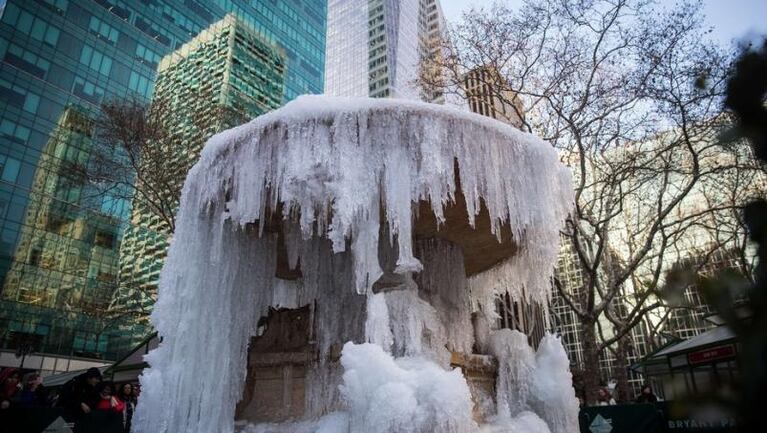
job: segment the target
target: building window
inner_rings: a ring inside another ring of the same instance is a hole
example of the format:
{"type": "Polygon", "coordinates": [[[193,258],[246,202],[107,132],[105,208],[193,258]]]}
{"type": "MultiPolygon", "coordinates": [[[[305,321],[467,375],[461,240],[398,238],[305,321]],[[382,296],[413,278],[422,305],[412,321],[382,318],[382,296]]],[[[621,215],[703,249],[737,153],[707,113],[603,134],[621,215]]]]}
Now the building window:
{"type": "Polygon", "coordinates": [[[20,161],[14,158],[8,157],[0,154],[0,179],[7,182],[15,183],[19,173],[21,165],[20,161]]]}
{"type": "Polygon", "coordinates": [[[128,87],[132,90],[144,96],[148,98],[152,91],[152,84],[149,78],[147,78],[142,75],[132,71],[130,76],[129,83],[128,87]]]}
{"type": "Polygon", "coordinates": [[[3,119],[0,123],[0,135],[4,136],[9,139],[16,142],[21,143],[26,143],[28,139],[30,134],[30,130],[23,126],[17,124],[7,119],[3,119]]]}
{"type": "Polygon", "coordinates": [[[110,43],[115,44],[118,38],[119,34],[116,29],[105,22],[94,16],[90,18],[89,31],[110,43]]]}
{"type": "Polygon", "coordinates": [[[72,93],[82,98],[95,104],[99,104],[103,98],[105,92],[104,89],[80,77],[76,77],[73,86],[72,93]]]}
{"type": "Polygon", "coordinates": [[[105,248],[109,249],[113,249],[115,245],[115,235],[112,233],[100,231],[97,231],[95,235],[95,239],[94,241],[95,245],[105,248]]]}
{"type": "Polygon", "coordinates": [[[93,70],[102,74],[103,75],[108,76],[111,70],[112,64],[112,59],[103,53],[87,45],[84,45],[81,53],[80,62],[86,65],[93,70]]]}
{"type": "Polygon", "coordinates": [[[41,261],[42,256],[42,252],[39,248],[35,248],[31,250],[29,258],[28,263],[33,266],[39,266],[41,261]]]}
{"type": "Polygon", "coordinates": [[[17,67],[39,78],[44,78],[50,67],[50,62],[30,52],[25,50],[19,46],[14,44],[10,44],[4,58],[5,62],[17,67]]]}
{"type": "Polygon", "coordinates": [[[139,17],[136,17],[134,24],[137,28],[162,44],[169,47],[173,46],[173,39],[171,34],[166,30],[159,28],[145,20],[139,17]]]}
{"type": "Polygon", "coordinates": [[[13,84],[8,81],[0,79],[0,100],[5,101],[7,104],[21,108],[25,111],[35,114],[39,105],[40,98],[39,96],[20,86],[13,84]]]}
{"type": "Polygon", "coordinates": [[[150,65],[155,69],[159,63],[161,56],[152,50],[143,45],[139,43],[136,48],[136,57],[141,61],[146,63],[150,65]]]}
{"type": "Polygon", "coordinates": [[[95,355],[100,352],[106,352],[107,340],[106,336],[80,331],[76,331],[72,347],[75,354],[87,354],[91,356],[95,355]]]}
{"type": "Polygon", "coordinates": [[[131,12],[129,7],[123,1],[119,0],[96,0],[96,2],[103,6],[106,10],[126,21],[130,21],[131,12]]]}
{"type": "Polygon", "coordinates": [[[60,33],[59,29],[38,17],[35,17],[31,14],[19,8],[13,4],[8,4],[3,14],[2,21],[12,26],[16,30],[28,35],[37,40],[54,47],[56,46],[60,33]]]}
{"type": "Polygon", "coordinates": [[[56,11],[60,13],[61,14],[67,10],[68,6],[68,0],[43,0],[44,2],[56,11]]]}

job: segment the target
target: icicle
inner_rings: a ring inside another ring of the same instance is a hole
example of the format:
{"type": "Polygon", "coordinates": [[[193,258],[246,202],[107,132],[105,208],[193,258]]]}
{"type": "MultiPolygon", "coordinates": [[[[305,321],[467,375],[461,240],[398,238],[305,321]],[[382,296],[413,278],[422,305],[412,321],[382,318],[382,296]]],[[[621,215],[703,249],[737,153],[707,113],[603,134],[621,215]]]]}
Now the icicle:
{"type": "Polygon", "coordinates": [[[569,370],[570,362],[559,337],[547,334],[542,340],[536,353],[536,372],[533,384],[535,398],[533,404],[534,409],[548,425],[552,433],[575,433],[579,431],[578,424],[579,404],[572,385],[572,376],[569,370]]]}
{"type": "Polygon", "coordinates": [[[367,298],[367,316],[365,326],[365,333],[367,342],[376,344],[382,348],[387,352],[391,352],[393,340],[389,317],[389,312],[384,294],[370,294],[367,298]]]}
{"type": "MultiPolygon", "coordinates": [[[[385,431],[400,419],[403,432],[475,433],[466,383],[458,370],[448,371],[449,350],[469,352],[474,340],[468,291],[508,289],[536,300],[547,299],[546,283],[555,264],[559,230],[573,202],[569,171],[560,164],[553,148],[537,138],[487,118],[441,106],[408,101],[302,96],[280,109],[211,138],[187,178],[182,195],[177,227],[162,274],[152,321],[164,341],[146,357],[151,367],[140,377],[144,393],[133,423],[139,433],[232,433],[235,407],[242,395],[248,342],[270,306],[313,307],[316,346],[320,359],[307,376],[307,416],[320,416],[341,407],[341,370],[325,361],[333,349],[346,342],[371,340],[390,347],[393,355],[419,358],[396,360],[374,345],[346,345],[343,384],[349,414],[326,419],[328,426],[351,425],[350,431],[385,431]],[[419,200],[429,201],[439,224],[444,222],[443,205],[454,200],[457,184],[453,169],[457,161],[469,222],[473,225],[481,203],[488,209],[493,234],[500,237],[501,226],[510,225],[518,256],[466,283],[461,249],[447,243],[414,241],[413,212],[419,200]],[[270,224],[279,210],[283,211],[284,241],[291,268],[300,263],[301,279],[291,282],[275,279],[278,238],[270,224]],[[380,383],[374,396],[358,386],[375,377],[353,377],[372,371],[366,363],[385,369],[389,383],[380,383]],[[402,286],[373,296],[372,286],[383,274],[382,268],[395,273],[402,286]],[[393,418],[366,418],[359,404],[364,400],[390,406],[393,418]],[[386,267],[380,262],[379,247],[388,241],[396,251],[396,265],[386,267]],[[420,427],[407,429],[414,400],[420,427]],[[418,292],[413,279],[420,279],[438,290],[418,292]],[[390,239],[379,239],[380,227],[388,227],[390,239]]],[[[512,359],[500,341],[495,352],[506,361],[512,359]]],[[[560,420],[564,416],[545,404],[540,410],[560,420]]],[[[558,354],[541,358],[560,368],[561,360],[558,354]]],[[[517,405],[519,399],[512,398],[506,383],[504,401],[517,405]]],[[[521,412],[518,420],[535,420],[521,412]]]]}
{"type": "Polygon", "coordinates": [[[529,345],[525,335],[515,330],[502,329],[492,333],[490,339],[490,351],[496,358],[498,362],[498,376],[496,388],[497,394],[496,398],[499,412],[508,411],[510,415],[515,416],[524,411],[530,410],[529,401],[531,390],[531,382],[535,369],[535,357],[533,349],[529,345]]]}
{"type": "Polygon", "coordinates": [[[347,239],[365,238],[357,243],[355,262],[356,290],[363,294],[375,282],[378,271],[366,245],[377,237],[374,221],[389,223],[391,236],[396,236],[399,255],[396,273],[419,272],[423,265],[412,255],[412,205],[421,199],[429,200],[439,223],[443,221],[442,205],[452,200],[456,188],[453,170],[454,162],[458,162],[469,219],[472,224],[483,200],[489,211],[494,233],[499,236],[501,223],[509,222],[519,248],[518,267],[527,269],[526,294],[540,301],[544,279],[550,278],[558,244],[558,231],[573,201],[569,170],[560,164],[553,148],[533,136],[487,118],[441,106],[401,100],[379,100],[302,96],[279,110],[262,116],[247,124],[213,137],[205,148],[197,169],[198,182],[202,181],[201,202],[219,202],[221,184],[231,185],[233,197],[229,204],[229,218],[241,224],[252,222],[275,210],[279,201],[300,215],[299,225],[306,239],[315,231],[332,240],[334,252],[345,251],[347,239]],[[384,220],[378,221],[377,207],[382,203],[385,211],[384,220]]]}
{"type": "Polygon", "coordinates": [[[296,227],[292,224],[285,223],[283,229],[285,246],[287,251],[288,259],[288,265],[291,270],[297,268],[300,256],[300,252],[302,244],[302,234],[299,227],[296,227]]]}
{"type": "Polygon", "coordinates": [[[572,379],[569,369],[569,361],[559,338],[548,333],[542,340],[536,354],[528,344],[526,336],[518,331],[503,329],[492,333],[491,338],[491,350],[498,360],[499,368],[496,387],[498,412],[496,424],[513,424],[533,411],[536,415],[533,419],[542,420],[544,425],[553,433],[576,433],[578,429],[578,403],[572,384],[572,379]]]}

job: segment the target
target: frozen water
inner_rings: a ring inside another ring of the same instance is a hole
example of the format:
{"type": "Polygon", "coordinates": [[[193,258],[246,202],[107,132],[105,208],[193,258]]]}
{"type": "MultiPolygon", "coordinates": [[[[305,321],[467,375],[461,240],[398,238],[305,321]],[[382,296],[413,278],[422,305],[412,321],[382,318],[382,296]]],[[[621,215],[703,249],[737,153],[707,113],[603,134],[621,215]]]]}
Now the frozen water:
{"type": "Polygon", "coordinates": [[[343,251],[351,238],[355,268],[355,287],[362,294],[382,273],[375,254],[380,222],[388,224],[390,237],[397,237],[397,272],[422,270],[412,248],[412,204],[420,199],[428,199],[437,218],[443,222],[443,205],[452,200],[456,185],[454,162],[458,164],[469,217],[472,222],[483,201],[490,213],[493,233],[499,234],[502,223],[509,223],[521,252],[489,275],[497,289],[506,288],[541,301],[547,298],[552,265],[558,250],[558,228],[571,208],[573,198],[569,170],[559,163],[555,150],[540,139],[485,117],[437,105],[395,99],[339,98],[304,96],[282,108],[211,138],[189,178],[201,188],[187,199],[187,206],[201,210],[212,204],[226,204],[225,217],[242,225],[262,220],[282,202],[294,215],[300,213],[300,228],[305,238],[315,234],[331,238],[335,252],[343,251]],[[384,221],[379,221],[379,202],[385,206],[384,221]],[[512,272],[503,272],[504,267],[512,267],[512,272]]]}
{"type": "MultiPolygon", "coordinates": [[[[547,298],[561,227],[573,201],[569,173],[558,161],[555,151],[541,140],[490,119],[440,106],[409,101],[311,97],[305,96],[251,122],[213,137],[185,181],[176,229],[161,276],[159,296],[151,317],[163,343],[146,357],[151,367],[142,374],[143,394],[134,422],[137,433],[232,433],[234,414],[245,380],[248,342],[270,307],[310,306],[315,333],[311,336],[320,360],[307,371],[306,418],[322,420],[295,424],[295,431],[331,431],[342,424],[369,426],[371,431],[439,431],[472,432],[468,389],[461,373],[447,369],[449,350],[470,353],[475,337],[471,321],[472,303],[490,306],[493,293],[507,290],[516,296],[539,301],[547,298]],[[510,226],[517,254],[485,273],[466,279],[461,248],[444,241],[413,237],[414,204],[426,200],[439,221],[444,223],[443,206],[456,199],[455,163],[460,170],[460,185],[471,224],[483,205],[489,212],[492,232],[500,237],[501,227],[510,226]],[[280,244],[285,248],[287,268],[300,270],[300,278],[290,282],[275,278],[280,244]],[[346,373],[364,368],[363,358],[389,373],[356,381],[346,373]],[[326,360],[342,343],[367,341],[380,345],[345,346],[343,368],[326,360]],[[385,419],[363,408],[374,401],[392,416],[385,419]],[[414,430],[399,430],[398,422],[412,416],[419,420],[414,430]],[[374,394],[363,394],[359,384],[380,379],[374,394]],[[374,282],[388,278],[395,283],[375,288],[374,282]]],[[[555,408],[520,400],[552,427],[555,408]]],[[[533,423],[524,412],[509,410],[508,419],[533,423]]],[[[545,362],[559,369],[561,361],[555,353],[545,362]]],[[[498,340],[498,353],[506,357],[506,343],[498,340]]],[[[519,398],[504,395],[502,400],[510,403],[519,398]]],[[[540,389],[553,392],[543,381],[540,389]]]]}
{"type": "Polygon", "coordinates": [[[420,358],[401,358],[396,360],[376,345],[368,344],[357,345],[346,343],[341,361],[344,368],[342,393],[350,415],[350,432],[384,433],[397,432],[429,433],[433,432],[456,433],[471,432],[477,428],[471,417],[472,402],[467,384],[460,370],[445,370],[431,361],[420,358]]]}
{"type": "Polygon", "coordinates": [[[501,329],[492,333],[490,339],[490,353],[494,355],[498,362],[498,377],[496,385],[496,400],[500,412],[508,412],[512,417],[522,412],[530,410],[531,382],[536,369],[534,349],[528,345],[527,336],[516,330],[501,329]]]}
{"type": "Polygon", "coordinates": [[[569,360],[559,338],[548,333],[540,342],[536,355],[536,372],[533,383],[533,408],[547,423],[552,433],[575,433],[579,432],[578,423],[579,404],[571,385],[572,381],[572,376],[569,370],[569,360]]]}
{"type": "Polygon", "coordinates": [[[239,429],[239,433],[349,433],[349,417],[347,413],[343,412],[333,412],[317,420],[288,423],[266,423],[255,425],[246,425],[239,429]]]}
{"type": "MultiPolygon", "coordinates": [[[[519,378],[518,382],[525,381],[543,387],[530,403],[534,410],[518,410],[513,415],[506,403],[510,399],[503,399],[496,415],[490,418],[486,424],[479,425],[471,419],[472,403],[468,386],[460,370],[443,369],[432,361],[419,357],[394,358],[375,344],[345,344],[341,360],[344,370],[341,390],[345,406],[343,411],[335,412],[313,421],[248,426],[242,429],[242,433],[519,433],[560,433],[577,431],[577,403],[568,378],[562,375],[567,372],[567,365],[561,365],[559,354],[562,349],[558,339],[552,336],[547,336],[536,357],[528,358],[526,362],[531,362],[529,377],[519,378]],[[539,405],[543,401],[551,405],[539,405]]],[[[497,340],[507,340],[506,348],[520,349],[523,342],[515,335],[505,332],[498,335],[497,340]]],[[[517,409],[524,405],[516,401],[517,409]]]]}
{"type": "Polygon", "coordinates": [[[515,417],[511,417],[507,414],[502,414],[492,419],[490,423],[481,426],[480,433],[552,433],[547,425],[539,416],[532,412],[526,411],[520,413],[515,417]]]}
{"type": "Polygon", "coordinates": [[[390,352],[393,344],[393,337],[390,323],[389,312],[384,294],[370,294],[367,299],[367,316],[365,326],[365,334],[368,342],[376,344],[388,352],[390,352]]]}
{"type": "Polygon", "coordinates": [[[526,335],[514,330],[502,329],[491,333],[491,352],[495,355],[499,365],[498,377],[496,386],[498,413],[496,422],[506,416],[519,417],[531,411],[541,418],[553,433],[578,433],[578,403],[572,384],[572,378],[569,368],[569,361],[559,338],[548,333],[542,340],[536,353],[528,344],[526,335]]]}

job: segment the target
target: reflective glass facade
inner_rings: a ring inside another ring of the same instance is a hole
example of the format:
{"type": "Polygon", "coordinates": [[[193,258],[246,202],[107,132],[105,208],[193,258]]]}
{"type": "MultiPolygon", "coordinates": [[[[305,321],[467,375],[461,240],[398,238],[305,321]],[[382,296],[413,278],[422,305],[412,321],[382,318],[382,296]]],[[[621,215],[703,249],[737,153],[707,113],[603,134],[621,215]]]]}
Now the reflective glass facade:
{"type": "MultiPolygon", "coordinates": [[[[154,97],[159,101],[168,101],[163,117],[176,119],[171,142],[164,144],[170,147],[166,165],[172,172],[180,174],[172,178],[179,181],[163,193],[163,201],[176,208],[185,175],[198,159],[205,141],[212,135],[237,125],[280,106],[284,91],[285,57],[283,52],[248,28],[233,15],[229,15],[162,60],[159,66],[154,97]]],[[[120,247],[118,289],[109,310],[118,315],[131,315],[143,320],[154,304],[160,273],[172,232],[167,221],[144,200],[133,200],[132,215],[120,247]]]]}
{"type": "Polygon", "coordinates": [[[438,95],[424,95],[415,82],[418,77],[421,59],[433,45],[435,41],[444,35],[445,22],[438,0],[329,0],[327,51],[325,90],[328,95],[345,96],[397,97],[426,100],[430,102],[442,102],[438,95]]]}
{"type": "Polygon", "coordinates": [[[0,350],[13,350],[22,343],[30,343],[36,352],[115,360],[131,343],[132,336],[146,333],[141,324],[123,323],[104,314],[116,291],[121,243],[131,215],[130,203],[106,196],[95,197],[71,175],[71,166],[87,162],[92,126],[90,119],[102,100],[133,95],[151,97],[160,60],[195,37],[201,31],[231,12],[285,54],[286,64],[282,103],[304,93],[322,93],[323,83],[326,4],[323,0],[256,1],[234,0],[8,0],[0,20],[0,350]]]}

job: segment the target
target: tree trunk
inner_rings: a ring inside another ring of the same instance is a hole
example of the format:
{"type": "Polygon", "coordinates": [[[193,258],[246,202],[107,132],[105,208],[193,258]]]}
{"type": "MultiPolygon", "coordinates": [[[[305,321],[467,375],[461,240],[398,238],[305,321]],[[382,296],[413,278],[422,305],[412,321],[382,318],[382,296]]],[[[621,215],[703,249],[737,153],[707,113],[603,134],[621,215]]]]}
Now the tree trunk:
{"type": "Polygon", "coordinates": [[[618,340],[617,344],[616,357],[613,369],[613,377],[617,384],[617,391],[616,400],[620,403],[626,403],[631,401],[633,396],[633,389],[629,386],[628,365],[628,359],[630,340],[630,334],[627,334],[618,340]]]}
{"type": "Polygon", "coordinates": [[[592,405],[596,404],[597,398],[597,391],[599,387],[601,375],[596,331],[594,322],[590,320],[585,320],[581,322],[582,345],[583,349],[583,384],[585,393],[586,405],[592,405]]]}

